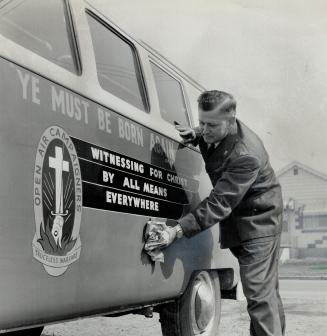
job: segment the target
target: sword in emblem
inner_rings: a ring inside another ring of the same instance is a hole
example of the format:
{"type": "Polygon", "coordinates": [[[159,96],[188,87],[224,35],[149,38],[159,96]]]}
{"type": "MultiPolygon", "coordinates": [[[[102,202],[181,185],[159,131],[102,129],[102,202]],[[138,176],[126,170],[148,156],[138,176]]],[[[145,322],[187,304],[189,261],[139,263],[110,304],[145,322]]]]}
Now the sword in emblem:
{"type": "Polygon", "coordinates": [[[69,162],[63,160],[63,149],[57,145],[55,148],[55,157],[49,157],[49,167],[55,169],[55,211],[51,211],[51,213],[54,217],[53,224],[51,232],[57,245],[61,246],[62,233],[62,229],[64,224],[64,218],[68,213],[67,209],[64,214],[63,209],[63,172],[69,172],[69,162]]]}

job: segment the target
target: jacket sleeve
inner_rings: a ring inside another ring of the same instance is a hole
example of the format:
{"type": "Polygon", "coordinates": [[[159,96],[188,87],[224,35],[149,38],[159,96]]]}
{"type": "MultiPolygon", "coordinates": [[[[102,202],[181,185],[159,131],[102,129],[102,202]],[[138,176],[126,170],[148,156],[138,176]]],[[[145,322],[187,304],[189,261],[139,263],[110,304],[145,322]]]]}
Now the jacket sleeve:
{"type": "Polygon", "coordinates": [[[240,202],[257,177],[259,170],[259,159],[249,155],[244,155],[230,161],[226,167],[221,177],[216,183],[209,196],[202,201],[194,210],[179,220],[185,236],[190,237],[218,223],[230,215],[232,211],[240,202]]]}

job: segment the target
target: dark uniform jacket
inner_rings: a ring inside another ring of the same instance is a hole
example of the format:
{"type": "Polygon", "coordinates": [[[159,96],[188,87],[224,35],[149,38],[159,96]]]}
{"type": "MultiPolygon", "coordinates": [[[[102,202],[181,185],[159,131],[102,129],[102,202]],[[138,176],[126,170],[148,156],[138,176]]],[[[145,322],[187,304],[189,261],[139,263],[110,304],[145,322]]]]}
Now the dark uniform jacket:
{"type": "Polygon", "coordinates": [[[213,186],[209,196],[205,199],[191,212],[179,220],[185,236],[190,237],[197,233],[210,227],[215,224],[220,223],[220,236],[221,246],[225,248],[240,245],[244,242],[252,239],[275,236],[281,233],[283,203],[282,201],[281,188],[270,165],[268,155],[259,137],[241,122],[237,120],[237,133],[228,135],[221,141],[212,154],[208,156],[208,146],[200,135],[194,144],[198,144],[205,162],[205,167],[213,186]]]}

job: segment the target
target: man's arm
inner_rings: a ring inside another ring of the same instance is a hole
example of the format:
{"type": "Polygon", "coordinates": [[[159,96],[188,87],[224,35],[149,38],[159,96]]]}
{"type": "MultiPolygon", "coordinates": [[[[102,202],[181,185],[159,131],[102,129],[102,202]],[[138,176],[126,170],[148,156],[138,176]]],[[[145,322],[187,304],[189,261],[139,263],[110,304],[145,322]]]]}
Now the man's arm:
{"type": "Polygon", "coordinates": [[[229,216],[232,211],[240,202],[257,177],[259,170],[259,160],[253,156],[247,155],[243,155],[231,161],[214,187],[209,196],[205,199],[191,212],[179,220],[184,235],[190,237],[220,222],[224,219],[229,216]]]}

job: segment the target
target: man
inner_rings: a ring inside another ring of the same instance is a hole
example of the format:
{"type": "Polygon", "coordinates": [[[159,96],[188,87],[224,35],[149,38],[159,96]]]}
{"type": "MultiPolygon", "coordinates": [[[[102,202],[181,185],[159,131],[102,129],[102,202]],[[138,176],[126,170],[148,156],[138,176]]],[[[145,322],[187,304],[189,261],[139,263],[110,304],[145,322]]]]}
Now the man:
{"type": "Polygon", "coordinates": [[[284,335],[285,327],[285,318],[283,308],[278,289],[278,264],[283,205],[280,186],[270,165],[268,156],[262,143],[256,134],[235,118],[236,110],[236,102],[231,94],[214,90],[202,93],[198,99],[199,107],[199,127],[194,130],[186,127],[176,126],[185,142],[191,142],[199,147],[205,162],[205,168],[211,180],[213,187],[208,197],[203,200],[195,209],[179,220],[175,227],[167,227],[162,235],[165,239],[165,246],[169,245],[178,237],[184,236],[190,237],[218,223],[220,227],[220,240],[222,248],[229,248],[240,264],[240,274],[244,293],[247,299],[249,316],[251,320],[250,327],[250,333],[254,336],[279,336],[284,335]]]}

